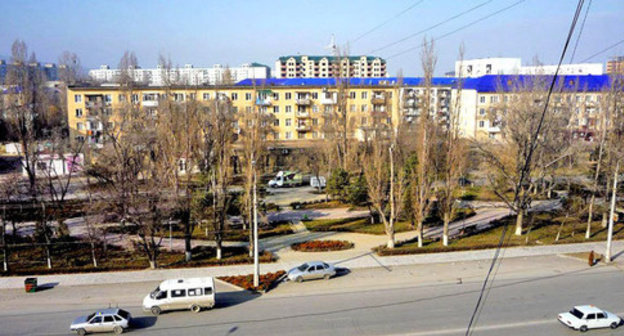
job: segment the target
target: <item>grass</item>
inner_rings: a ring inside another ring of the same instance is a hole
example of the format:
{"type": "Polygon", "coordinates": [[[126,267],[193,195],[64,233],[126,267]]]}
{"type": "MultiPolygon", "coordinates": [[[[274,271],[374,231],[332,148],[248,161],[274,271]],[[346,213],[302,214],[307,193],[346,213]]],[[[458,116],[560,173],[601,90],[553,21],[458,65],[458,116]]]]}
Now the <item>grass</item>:
{"type": "MultiPolygon", "coordinates": [[[[289,224],[277,224],[276,226],[269,228],[259,228],[258,233],[260,238],[264,238],[281,235],[292,234],[294,231],[289,224]]],[[[223,241],[249,241],[249,231],[241,229],[226,229],[223,233],[223,241]]],[[[198,226],[197,225],[192,233],[192,239],[205,240],[214,240],[215,238],[213,233],[209,231],[207,236],[205,229],[198,226]]],[[[124,228],[120,226],[111,226],[106,228],[106,232],[111,233],[115,233],[136,234],[138,227],[129,225],[124,228]]],[[[172,230],[172,238],[184,239],[184,233],[181,226],[174,226],[172,230]]],[[[162,234],[164,238],[169,238],[169,233],[168,228],[164,228],[162,234]]]]}
{"type": "MultiPolygon", "coordinates": [[[[44,249],[40,247],[26,247],[14,248],[9,255],[10,272],[0,272],[1,276],[25,275],[30,274],[54,274],[136,270],[145,269],[150,266],[148,260],[142,251],[128,251],[116,246],[108,246],[105,252],[101,245],[96,248],[96,256],[98,260],[98,267],[94,267],[92,263],[90,245],[76,241],[70,242],[57,242],[53,245],[51,253],[53,269],[47,269],[44,249]]],[[[215,266],[254,263],[252,258],[250,258],[246,247],[224,247],[222,251],[223,255],[221,260],[216,259],[216,249],[203,246],[193,248],[193,259],[189,262],[184,261],[184,254],[180,252],[170,252],[162,249],[158,259],[158,268],[173,268],[215,266]]],[[[260,257],[260,262],[273,262],[277,259],[271,252],[263,252],[260,257]]]]}
{"type": "MultiPolygon", "coordinates": [[[[498,202],[502,200],[490,189],[480,186],[474,186],[472,187],[465,187],[458,197],[462,200],[469,201],[475,200],[478,201],[487,201],[498,202]]],[[[513,199],[514,195],[513,191],[508,191],[503,195],[508,199],[513,199]]],[[[544,195],[539,194],[532,196],[534,200],[546,199],[544,195]]]]}
{"type": "MultiPolygon", "coordinates": [[[[312,220],[303,222],[306,227],[309,231],[328,231],[351,232],[381,235],[385,234],[385,229],[383,223],[370,224],[370,219],[367,217],[363,218],[325,219],[312,220]]],[[[397,222],[395,225],[395,232],[403,232],[411,230],[409,222],[397,222]]]]}
{"type": "MultiPolygon", "coordinates": [[[[606,229],[602,227],[600,221],[592,222],[592,236],[587,241],[584,237],[586,223],[576,218],[568,218],[562,230],[559,241],[555,242],[560,223],[566,219],[558,213],[540,213],[535,215],[533,226],[528,225],[529,220],[525,220],[525,228],[522,236],[516,236],[513,231],[515,227],[515,217],[507,217],[499,221],[490,229],[467,236],[449,240],[449,247],[444,247],[440,241],[424,240],[422,248],[418,248],[416,241],[409,241],[399,244],[392,250],[382,247],[375,248],[380,255],[390,255],[411,254],[445,252],[484,249],[497,247],[504,225],[509,224],[505,246],[528,246],[575,243],[606,240],[606,229]]],[[[614,227],[613,239],[624,239],[624,223],[617,223],[614,227]]]]}

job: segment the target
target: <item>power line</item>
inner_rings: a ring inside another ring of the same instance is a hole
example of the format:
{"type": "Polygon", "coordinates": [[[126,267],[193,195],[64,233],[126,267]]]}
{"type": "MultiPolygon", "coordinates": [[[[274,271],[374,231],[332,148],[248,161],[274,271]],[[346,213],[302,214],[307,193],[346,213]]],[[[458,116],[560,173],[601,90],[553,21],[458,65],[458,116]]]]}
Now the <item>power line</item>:
{"type": "Polygon", "coordinates": [[[354,43],[358,41],[367,35],[387,24],[393,20],[399,17],[423,2],[425,1],[423,0],[419,0],[414,3],[409,7],[400,12],[392,17],[362,34],[352,41],[350,43],[354,43]]]}
{"type": "MultiPolygon", "coordinates": [[[[532,136],[528,152],[525,163],[520,173],[520,177],[514,195],[514,205],[518,201],[520,186],[522,186],[529,172],[533,154],[537,146],[537,139],[542,128],[549,103],[557,78],[561,65],[564,59],[584,3],[584,0],[579,0],[559,61],[554,75],[551,82],[545,102],[544,109],[541,114],[540,119],[535,132],[532,136]]],[[[465,334],[467,336],[471,335],[471,329],[478,313],[482,310],[482,305],[486,304],[483,298],[492,272],[496,263],[501,250],[503,247],[504,238],[509,224],[508,222],[503,229],[500,240],[491,264],[483,284],[465,334]]],[[[516,212],[523,211],[518,208],[516,212]]]]}
{"type": "MultiPolygon", "coordinates": [[[[487,15],[471,22],[443,35],[434,38],[435,41],[438,41],[453,34],[485,20],[497,15],[514,7],[527,0],[520,0],[508,6],[487,15]]],[[[422,48],[422,44],[417,46],[413,47],[392,55],[385,58],[388,59],[393,58],[411,51],[422,48]]]]}
{"type": "Polygon", "coordinates": [[[624,39],[603,49],[596,53],[581,61],[581,63],[588,61],[597,56],[609,50],[614,48],[623,43],[624,43],[624,39]]]}
{"type": "Polygon", "coordinates": [[[494,0],[489,0],[480,4],[469,9],[444,20],[415,33],[409,35],[394,42],[388,44],[376,49],[372,50],[369,54],[382,50],[395,45],[412,38],[426,32],[431,30],[439,26],[449,22],[464,15],[485,5],[493,1],[494,0]]]}
{"type": "Polygon", "coordinates": [[[592,0],[589,0],[589,2],[580,28],[579,31],[573,51],[570,58],[570,63],[572,63],[574,59],[578,46],[580,40],[584,29],[585,24],[590,8],[591,8],[592,0]]]}

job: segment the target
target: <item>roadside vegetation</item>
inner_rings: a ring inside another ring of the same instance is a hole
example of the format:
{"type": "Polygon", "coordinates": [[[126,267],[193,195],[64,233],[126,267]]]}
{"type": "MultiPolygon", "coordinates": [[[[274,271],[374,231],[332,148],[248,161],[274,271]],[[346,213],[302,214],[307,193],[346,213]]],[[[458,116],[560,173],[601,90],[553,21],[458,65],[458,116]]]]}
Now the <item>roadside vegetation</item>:
{"type": "Polygon", "coordinates": [[[352,242],[341,240],[314,240],[305,242],[292,244],[291,247],[293,250],[301,252],[321,252],[338,251],[350,249],[354,247],[354,245],[352,242]]]}

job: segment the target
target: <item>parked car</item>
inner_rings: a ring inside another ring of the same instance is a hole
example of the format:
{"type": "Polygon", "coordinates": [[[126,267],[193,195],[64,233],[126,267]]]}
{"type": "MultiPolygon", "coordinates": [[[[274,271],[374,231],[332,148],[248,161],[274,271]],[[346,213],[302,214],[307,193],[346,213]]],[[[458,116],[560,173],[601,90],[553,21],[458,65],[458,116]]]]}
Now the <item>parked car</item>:
{"type": "Polygon", "coordinates": [[[130,326],[131,314],[123,309],[115,308],[105,309],[99,310],[89,315],[79,317],[71,323],[70,330],[76,332],[78,335],[83,336],[88,333],[103,332],[113,332],[116,334],[120,334],[130,326]]]}
{"type": "Polygon", "coordinates": [[[336,271],[333,265],[320,261],[311,261],[303,264],[288,271],[287,278],[292,281],[301,282],[305,280],[315,279],[319,279],[323,278],[327,280],[336,275],[336,271]]]}
{"type": "Polygon", "coordinates": [[[163,281],[158,287],[144,298],[142,306],[144,311],[151,311],[153,315],[158,315],[164,310],[189,309],[196,313],[200,312],[203,308],[212,308],[215,304],[215,288],[213,278],[209,277],[203,278],[173,279],[163,281]]]}
{"type": "Polygon", "coordinates": [[[558,315],[558,320],[565,325],[571,328],[584,332],[589,329],[610,327],[610,328],[615,329],[622,323],[622,319],[614,314],[600,309],[592,305],[585,305],[583,306],[576,306],[570,311],[566,313],[562,313],[558,315]]]}
{"type": "Polygon", "coordinates": [[[320,187],[321,189],[326,187],[326,180],[324,176],[319,176],[318,178],[314,176],[310,178],[310,186],[315,188],[319,188],[320,187]]]}
{"type": "Polygon", "coordinates": [[[269,188],[292,187],[299,186],[303,184],[303,176],[301,173],[294,171],[279,171],[276,176],[267,183],[269,188]]]}

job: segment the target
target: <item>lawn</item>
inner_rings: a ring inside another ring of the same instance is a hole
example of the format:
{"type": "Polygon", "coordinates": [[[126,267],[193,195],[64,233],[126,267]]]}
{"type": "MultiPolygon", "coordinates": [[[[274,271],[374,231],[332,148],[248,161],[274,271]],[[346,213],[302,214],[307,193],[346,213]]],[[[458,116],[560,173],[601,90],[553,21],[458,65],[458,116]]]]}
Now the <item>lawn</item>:
{"type": "MultiPolygon", "coordinates": [[[[92,266],[90,245],[74,240],[70,242],[55,242],[51,254],[53,269],[47,269],[44,251],[41,247],[19,247],[10,251],[9,258],[10,272],[0,272],[1,276],[36,274],[80,273],[89,272],[118,271],[146,269],[149,265],[148,260],[141,251],[133,252],[114,246],[108,246],[105,252],[101,245],[96,248],[96,254],[98,261],[98,268],[92,266]]],[[[184,252],[169,252],[162,248],[158,260],[158,268],[178,268],[229,265],[253,263],[253,258],[250,258],[246,247],[223,247],[223,256],[221,260],[216,259],[216,250],[211,247],[193,247],[193,259],[189,262],[184,262],[184,252]]],[[[272,262],[276,260],[275,256],[269,252],[263,252],[260,257],[261,262],[272,262]]]]}
{"type": "MultiPolygon", "coordinates": [[[[263,238],[294,233],[290,225],[281,223],[269,228],[259,228],[258,232],[259,238],[263,238]]],[[[223,232],[223,241],[248,241],[249,237],[249,230],[237,229],[225,229],[223,232]]],[[[192,239],[207,240],[214,240],[215,238],[210,228],[207,236],[205,228],[201,228],[196,225],[192,233],[192,239]]],[[[137,230],[136,226],[127,225],[124,229],[120,226],[111,226],[106,228],[106,232],[111,233],[115,233],[136,234],[137,230]]],[[[172,237],[175,238],[184,239],[183,227],[174,225],[172,231],[172,237]]],[[[162,232],[164,238],[169,238],[169,232],[167,227],[164,227],[162,232]]]]}
{"type": "MultiPolygon", "coordinates": [[[[370,218],[366,217],[333,219],[320,219],[308,221],[303,221],[304,224],[309,231],[328,231],[351,232],[381,235],[385,234],[385,229],[383,223],[370,224],[370,218]]],[[[410,225],[411,223],[407,221],[400,221],[395,223],[395,233],[410,231],[414,229],[410,225]]],[[[455,216],[455,220],[469,217],[475,214],[473,209],[460,209],[455,216]]],[[[441,225],[437,216],[433,216],[425,221],[425,225],[428,226],[441,225]]]]}
{"type": "MultiPolygon", "coordinates": [[[[529,246],[589,242],[588,241],[605,241],[607,233],[606,229],[601,227],[601,221],[592,222],[592,236],[587,240],[583,237],[587,223],[576,218],[568,218],[563,227],[559,241],[554,242],[561,223],[566,218],[556,213],[539,213],[535,217],[532,227],[525,220],[525,228],[522,236],[515,236],[513,231],[515,227],[515,217],[508,217],[496,222],[495,226],[485,231],[460,238],[450,240],[448,247],[444,247],[440,241],[425,240],[423,248],[418,248],[416,241],[409,241],[399,244],[392,250],[382,247],[376,249],[380,255],[389,255],[412,254],[456,251],[492,248],[497,247],[505,224],[509,224],[505,241],[505,246],[529,246]]],[[[617,223],[614,227],[614,239],[624,239],[624,223],[617,223]]]]}

